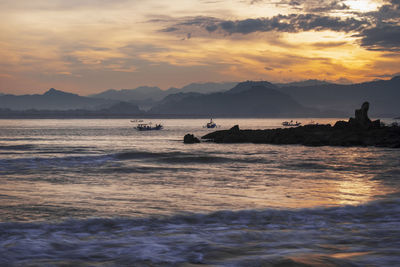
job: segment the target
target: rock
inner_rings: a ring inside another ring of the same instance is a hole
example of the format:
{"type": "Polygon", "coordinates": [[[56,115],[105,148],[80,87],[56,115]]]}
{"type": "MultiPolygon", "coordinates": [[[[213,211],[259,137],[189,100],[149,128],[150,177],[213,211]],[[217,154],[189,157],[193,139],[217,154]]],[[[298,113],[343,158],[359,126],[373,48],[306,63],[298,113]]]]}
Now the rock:
{"type": "Polygon", "coordinates": [[[232,127],[229,131],[234,132],[239,132],[240,131],[239,126],[240,125],[236,125],[232,127]]]}
{"type": "Polygon", "coordinates": [[[368,116],[369,104],[369,102],[364,102],[361,107],[360,109],[356,109],[355,112],[355,118],[350,118],[348,124],[352,127],[365,129],[370,128],[379,128],[380,126],[380,120],[379,120],[372,122],[371,121],[368,116]]]}
{"type": "Polygon", "coordinates": [[[369,105],[366,101],[359,110],[358,108],[355,113],[355,118],[350,118],[348,122],[344,121],[337,121],[333,127],[329,124],[325,125],[309,125],[297,127],[262,130],[240,130],[237,124],[229,130],[221,130],[210,133],[202,137],[202,139],[218,143],[253,143],[276,144],[299,144],[309,146],[372,146],[400,148],[400,127],[396,125],[388,126],[384,126],[379,120],[371,121],[368,117],[368,111],[369,105]]]}
{"type": "Polygon", "coordinates": [[[347,127],[348,127],[349,123],[345,121],[337,121],[334,126],[335,129],[343,129],[347,127]]]}
{"type": "Polygon", "coordinates": [[[184,143],[187,144],[200,143],[200,140],[192,134],[186,134],[184,137],[184,143]]]}
{"type": "Polygon", "coordinates": [[[372,121],[370,127],[373,128],[379,128],[383,125],[381,125],[381,121],[378,119],[379,120],[372,121]]]}
{"type": "Polygon", "coordinates": [[[359,123],[364,126],[370,126],[368,125],[372,122],[371,121],[368,116],[369,102],[364,102],[362,105],[361,109],[356,109],[355,112],[355,120],[359,123]]]}

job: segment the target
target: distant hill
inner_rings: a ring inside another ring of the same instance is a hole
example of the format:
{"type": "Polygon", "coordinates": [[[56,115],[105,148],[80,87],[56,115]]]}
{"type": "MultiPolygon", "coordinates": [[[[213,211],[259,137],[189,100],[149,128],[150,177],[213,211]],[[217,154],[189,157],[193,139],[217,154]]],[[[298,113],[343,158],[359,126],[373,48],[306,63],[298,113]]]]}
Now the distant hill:
{"type": "Polygon", "coordinates": [[[288,87],[293,86],[298,87],[315,86],[325,85],[334,84],[326,81],[322,81],[313,79],[310,79],[308,80],[296,82],[284,83],[274,83],[276,86],[281,87],[288,87]]]}
{"type": "Polygon", "coordinates": [[[128,101],[134,103],[138,105],[144,109],[149,109],[152,105],[161,100],[165,97],[171,94],[175,94],[180,92],[184,93],[193,92],[202,93],[204,94],[229,90],[238,83],[230,82],[228,83],[192,83],[181,88],[170,88],[167,90],[162,90],[158,87],[152,87],[144,86],[138,87],[134,89],[125,89],[119,90],[111,89],[97,94],[89,95],[91,97],[116,100],[123,101],[128,101]]]}
{"type": "Polygon", "coordinates": [[[389,80],[381,80],[349,85],[329,84],[325,84],[309,86],[291,86],[278,88],[280,91],[291,96],[303,105],[320,109],[328,109],[339,110],[347,113],[347,115],[353,115],[355,107],[359,107],[364,101],[369,101],[371,105],[370,112],[370,116],[385,117],[394,117],[400,113],[400,106],[399,102],[400,96],[400,75],[389,80]]]}
{"type": "Polygon", "coordinates": [[[4,95],[0,96],[0,108],[6,109],[21,110],[35,109],[46,110],[57,110],[80,109],[94,109],[109,106],[115,103],[115,101],[113,101],[102,99],[79,96],[80,95],[65,92],[61,91],[52,88],[41,95],[37,94],[31,95],[22,95],[18,96],[14,95],[4,95]]]}
{"type": "Polygon", "coordinates": [[[277,89],[276,85],[266,81],[245,81],[247,82],[243,82],[239,83],[234,87],[227,92],[231,94],[234,93],[238,93],[246,91],[253,88],[254,87],[264,87],[273,89],[277,89]]]}
{"type": "Polygon", "coordinates": [[[235,82],[217,83],[216,83],[209,82],[207,83],[192,83],[183,87],[177,90],[179,91],[176,92],[181,92],[186,93],[190,92],[206,94],[218,92],[223,92],[231,89],[239,83],[235,82]]]}
{"type": "Polygon", "coordinates": [[[151,108],[154,103],[162,99],[170,93],[166,91],[164,91],[157,87],[142,86],[134,89],[126,89],[118,90],[112,89],[96,94],[90,95],[90,97],[105,99],[120,101],[127,101],[139,106],[144,110],[151,108]]]}
{"type": "Polygon", "coordinates": [[[148,112],[155,114],[185,115],[222,116],[248,117],[252,116],[256,117],[263,116],[275,117],[296,116],[307,116],[318,111],[304,107],[287,94],[278,91],[275,86],[267,82],[249,82],[240,83],[229,91],[209,94],[204,95],[196,93],[181,93],[174,95],[170,95],[160,102],[148,112]]]}
{"type": "Polygon", "coordinates": [[[122,101],[140,101],[148,99],[159,100],[163,99],[167,95],[166,91],[161,90],[160,88],[156,87],[141,86],[134,89],[124,89],[118,90],[112,89],[96,94],[90,95],[90,97],[109,99],[117,100],[122,101]]]}
{"type": "Polygon", "coordinates": [[[44,113],[49,114],[53,111],[67,111],[66,114],[93,114],[113,114],[144,114],[142,106],[146,106],[146,116],[161,115],[207,116],[244,117],[298,117],[302,116],[313,117],[346,117],[354,115],[354,109],[358,107],[365,101],[369,101],[371,105],[369,113],[371,117],[390,118],[398,117],[400,113],[400,75],[389,80],[382,80],[346,85],[334,84],[313,80],[287,84],[283,86],[264,81],[250,81],[239,83],[217,83],[191,84],[181,88],[171,88],[164,91],[157,87],[141,87],[131,90],[110,90],[88,97],[60,91],[52,88],[43,94],[25,95],[0,95],[0,109],[3,117],[15,111],[29,110],[36,114],[44,113]]]}

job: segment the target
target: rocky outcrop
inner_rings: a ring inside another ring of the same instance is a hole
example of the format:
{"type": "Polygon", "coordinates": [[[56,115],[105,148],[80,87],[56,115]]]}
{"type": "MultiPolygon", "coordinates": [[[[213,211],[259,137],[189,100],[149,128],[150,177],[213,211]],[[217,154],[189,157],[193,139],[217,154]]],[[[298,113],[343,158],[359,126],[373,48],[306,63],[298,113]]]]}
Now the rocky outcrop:
{"type": "Polygon", "coordinates": [[[338,121],[333,127],[329,124],[325,125],[307,125],[293,128],[260,130],[240,130],[238,126],[235,126],[229,130],[216,131],[203,136],[202,139],[219,143],[254,143],[277,144],[298,144],[310,146],[322,146],[326,145],[333,146],[375,146],[400,148],[400,127],[396,125],[388,126],[381,125],[380,121],[371,121],[368,117],[368,104],[366,101],[361,108],[355,112],[355,118],[350,118],[348,122],[344,121],[338,121]]]}
{"type": "Polygon", "coordinates": [[[347,121],[349,122],[343,121],[337,121],[334,126],[334,128],[339,129],[347,129],[349,128],[362,130],[366,130],[374,128],[374,129],[381,128],[381,124],[380,120],[371,121],[368,116],[369,103],[368,102],[364,102],[361,108],[355,110],[355,118],[351,118],[347,121]]]}
{"type": "Polygon", "coordinates": [[[345,126],[349,126],[351,127],[367,129],[372,128],[379,128],[381,125],[380,120],[373,121],[372,122],[368,116],[369,104],[369,102],[364,102],[361,107],[360,109],[356,109],[355,112],[355,118],[350,118],[347,125],[343,124],[341,127],[345,126]]]}
{"type": "Polygon", "coordinates": [[[184,137],[184,142],[185,144],[189,144],[200,143],[200,140],[192,134],[186,134],[184,137]]]}

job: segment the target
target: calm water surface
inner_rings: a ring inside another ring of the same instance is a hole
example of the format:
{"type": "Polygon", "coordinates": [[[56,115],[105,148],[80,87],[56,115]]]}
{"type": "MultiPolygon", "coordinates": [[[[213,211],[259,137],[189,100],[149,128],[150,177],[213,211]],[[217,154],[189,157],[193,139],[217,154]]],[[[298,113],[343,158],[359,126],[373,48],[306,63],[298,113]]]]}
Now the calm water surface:
{"type": "MultiPolygon", "coordinates": [[[[283,266],[290,264],[301,266],[392,266],[400,263],[400,193],[400,150],[384,148],[307,147],[295,145],[224,144],[207,143],[184,145],[182,141],[185,133],[193,133],[199,137],[213,130],[203,128],[207,121],[203,119],[173,119],[151,120],[166,126],[163,131],[140,132],[134,129],[135,124],[126,119],[92,120],[0,120],[0,265],[47,266],[73,265],[96,266],[172,266],[192,264],[207,264],[213,266],[283,266]]],[[[236,124],[248,129],[264,129],[280,127],[281,119],[215,119],[221,129],[228,129],[236,124]]],[[[314,119],[320,123],[334,123],[335,119],[314,119]]],[[[311,119],[299,119],[304,124],[311,119]]]]}

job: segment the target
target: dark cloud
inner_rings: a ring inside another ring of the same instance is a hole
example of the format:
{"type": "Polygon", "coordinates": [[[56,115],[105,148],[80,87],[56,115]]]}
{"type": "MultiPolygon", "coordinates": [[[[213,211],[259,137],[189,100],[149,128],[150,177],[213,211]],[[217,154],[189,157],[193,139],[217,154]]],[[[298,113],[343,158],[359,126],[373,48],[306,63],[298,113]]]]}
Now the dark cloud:
{"type": "Polygon", "coordinates": [[[208,24],[209,23],[214,23],[220,21],[217,19],[212,17],[198,16],[196,17],[191,17],[184,19],[184,20],[177,23],[177,26],[203,26],[208,24]]]}
{"type": "Polygon", "coordinates": [[[334,0],[335,1],[320,0],[316,1],[300,0],[293,0],[289,1],[282,1],[279,3],[285,3],[292,7],[296,7],[297,8],[302,7],[303,10],[307,12],[319,13],[323,13],[341,10],[345,10],[349,9],[349,6],[344,3],[344,1],[340,1],[334,0]]]}
{"type": "Polygon", "coordinates": [[[361,37],[360,45],[370,50],[389,51],[400,51],[400,0],[390,0],[384,5],[380,7],[378,11],[373,12],[369,12],[363,15],[373,21],[373,26],[364,29],[356,36],[361,37]]]}
{"type": "Polygon", "coordinates": [[[310,8],[309,11],[314,12],[328,12],[342,10],[348,10],[349,8],[349,6],[344,3],[340,1],[330,1],[330,2],[323,6],[319,6],[310,8]]]}
{"type": "Polygon", "coordinates": [[[378,11],[370,12],[364,14],[365,17],[368,17],[373,20],[378,24],[381,23],[395,23],[399,24],[400,16],[400,0],[391,0],[384,5],[380,7],[378,11]]]}
{"type": "Polygon", "coordinates": [[[169,28],[162,29],[161,32],[172,32],[177,31],[180,29],[176,27],[167,27],[169,28]]]}
{"type": "Polygon", "coordinates": [[[315,31],[328,30],[342,32],[348,32],[357,31],[364,27],[369,25],[368,21],[363,19],[349,18],[343,19],[338,17],[324,16],[317,15],[313,14],[308,14],[304,15],[298,15],[293,17],[289,22],[297,26],[298,31],[302,31],[317,30],[315,31]]]}
{"type": "Polygon", "coordinates": [[[358,31],[369,22],[366,20],[361,20],[353,18],[348,18],[344,19],[337,17],[323,16],[312,14],[293,14],[289,15],[278,15],[271,18],[263,18],[239,20],[234,21],[228,20],[219,20],[215,18],[205,17],[187,18],[188,21],[180,22],[171,27],[167,27],[161,31],[165,32],[176,31],[179,29],[183,31],[185,26],[197,26],[205,30],[210,33],[214,32],[218,30],[223,33],[232,34],[248,34],[256,32],[267,32],[271,31],[286,32],[297,32],[314,30],[317,31],[328,30],[346,32],[358,31]]]}
{"type": "Polygon", "coordinates": [[[376,27],[368,29],[363,30],[360,35],[362,37],[361,41],[361,45],[365,47],[370,50],[391,51],[400,51],[400,25],[381,25],[376,27]]]}
{"type": "MultiPolygon", "coordinates": [[[[345,0],[280,0],[282,1],[272,2],[277,6],[287,6],[293,9],[297,10],[301,10],[305,12],[318,13],[323,13],[342,10],[348,10],[349,6],[345,4],[345,0]]],[[[262,4],[271,4],[271,1],[267,0],[250,0],[247,2],[251,5],[262,4]]]]}
{"type": "Polygon", "coordinates": [[[209,25],[208,25],[204,28],[209,32],[213,32],[217,30],[218,28],[219,27],[215,24],[211,24],[209,25]]]}
{"type": "MultiPolygon", "coordinates": [[[[363,13],[352,13],[349,11],[349,16],[334,16],[327,11],[336,10],[344,10],[348,8],[343,1],[339,0],[332,1],[320,0],[307,1],[305,0],[282,0],[277,4],[284,4],[296,7],[300,6],[304,12],[305,8],[310,12],[284,15],[280,14],[269,18],[252,18],[240,20],[225,20],[212,17],[199,16],[197,17],[187,17],[168,20],[170,25],[162,30],[162,32],[176,32],[186,36],[188,32],[195,33],[197,37],[202,34],[215,35],[245,35],[258,32],[281,32],[294,33],[308,31],[323,31],[327,30],[337,32],[351,33],[355,37],[359,37],[359,44],[366,49],[373,50],[390,51],[395,52],[400,51],[400,0],[389,0],[376,11],[363,13]]],[[[317,43],[313,46],[320,47],[331,47],[343,45],[343,41],[336,43],[317,43]]],[[[254,0],[249,2],[251,4],[259,4],[267,2],[262,0],[254,0]]],[[[163,22],[167,23],[168,19],[163,22]]]]}

